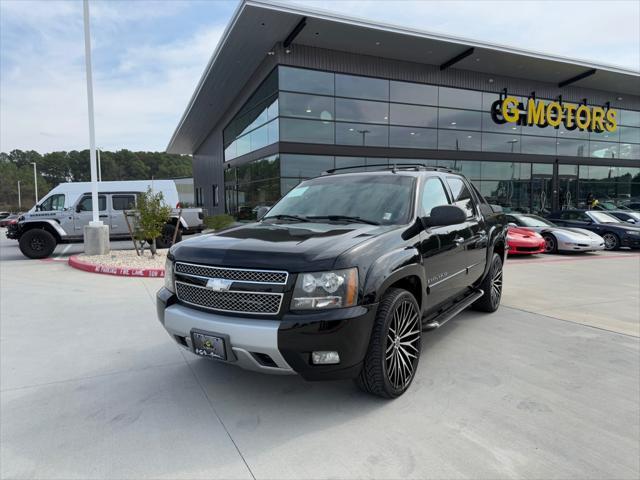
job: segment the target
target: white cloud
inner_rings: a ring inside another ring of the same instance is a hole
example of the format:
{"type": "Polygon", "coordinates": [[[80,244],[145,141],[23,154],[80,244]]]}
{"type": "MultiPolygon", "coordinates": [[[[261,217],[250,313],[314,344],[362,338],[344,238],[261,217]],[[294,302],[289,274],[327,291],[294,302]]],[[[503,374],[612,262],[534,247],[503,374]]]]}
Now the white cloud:
{"type": "MultiPolygon", "coordinates": [[[[103,3],[92,12],[92,37],[94,45],[94,94],[96,117],[96,138],[99,146],[109,149],[127,148],[134,149],[164,150],[169,139],[222,32],[222,26],[197,31],[185,38],[175,41],[139,43],[138,39],[127,46],[122,44],[122,37],[117,33],[137,22],[144,12],[127,11],[127,16],[113,10],[123,6],[103,3]],[[114,58],[101,59],[99,53],[109,48],[114,58]]],[[[0,150],[6,151],[16,148],[44,151],[88,148],[86,85],[81,2],[59,3],[60,9],[52,8],[47,2],[44,9],[34,12],[15,1],[2,11],[3,15],[19,15],[20,29],[4,34],[2,40],[10,42],[13,48],[3,50],[0,129],[0,150]],[[29,43],[8,37],[38,25],[37,33],[31,35],[29,43]]]]}

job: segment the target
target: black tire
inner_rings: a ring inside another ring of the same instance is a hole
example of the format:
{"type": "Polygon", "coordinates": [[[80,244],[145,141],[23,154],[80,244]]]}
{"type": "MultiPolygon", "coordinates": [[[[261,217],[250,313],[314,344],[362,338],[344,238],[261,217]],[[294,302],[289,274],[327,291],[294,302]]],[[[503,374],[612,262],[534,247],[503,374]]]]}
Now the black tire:
{"type": "Polygon", "coordinates": [[[19,247],[22,253],[27,257],[33,259],[40,259],[48,257],[53,253],[57,245],[57,239],[49,232],[40,228],[33,228],[21,234],[19,241],[19,247]]]}
{"type": "Polygon", "coordinates": [[[606,232],[602,235],[604,242],[605,250],[616,250],[620,248],[620,241],[619,236],[614,233],[610,232],[606,232]]]}
{"type": "MultiPolygon", "coordinates": [[[[167,224],[164,228],[161,236],[156,239],[156,247],[162,249],[166,248],[170,248],[173,244],[173,238],[176,227],[171,224],[167,224]]],[[[182,238],[182,230],[178,229],[175,242],[176,243],[180,242],[182,238]]]]}
{"type": "Polygon", "coordinates": [[[421,348],[421,312],[415,297],[405,289],[391,288],[384,295],[379,305],[368,349],[361,372],[355,381],[359,388],[368,393],[386,398],[395,398],[403,394],[409,387],[415,375],[419,360],[421,348]]]}
{"type": "Polygon", "coordinates": [[[558,245],[557,240],[554,235],[547,233],[548,234],[543,234],[543,237],[545,241],[545,253],[557,253],[558,251],[558,245]]]}
{"type": "Polygon", "coordinates": [[[483,280],[480,286],[484,293],[473,305],[473,308],[477,310],[491,313],[496,311],[500,305],[502,290],[503,264],[500,255],[494,252],[493,254],[489,271],[483,280]]]}

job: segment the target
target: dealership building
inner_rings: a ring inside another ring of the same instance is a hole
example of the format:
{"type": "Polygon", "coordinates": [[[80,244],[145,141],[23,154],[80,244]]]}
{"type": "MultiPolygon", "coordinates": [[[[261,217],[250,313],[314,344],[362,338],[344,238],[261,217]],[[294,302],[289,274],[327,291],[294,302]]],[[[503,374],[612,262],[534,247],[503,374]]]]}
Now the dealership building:
{"type": "Polygon", "coordinates": [[[239,6],[222,37],[169,144],[168,152],[193,154],[195,200],[212,214],[229,213],[241,219],[253,218],[257,206],[270,205],[303,180],[337,167],[348,171],[381,169],[394,164],[418,164],[447,167],[464,173],[491,202],[510,210],[539,213],[585,205],[586,197],[623,204],[640,200],[640,72],[435,34],[264,1],[245,0],[239,6]]]}

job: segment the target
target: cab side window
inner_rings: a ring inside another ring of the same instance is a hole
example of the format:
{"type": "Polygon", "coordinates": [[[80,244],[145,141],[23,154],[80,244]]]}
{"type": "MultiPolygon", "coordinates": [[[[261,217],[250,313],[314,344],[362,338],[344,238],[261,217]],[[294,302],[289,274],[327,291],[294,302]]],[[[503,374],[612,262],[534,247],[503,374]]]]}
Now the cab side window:
{"type": "Polygon", "coordinates": [[[120,211],[134,209],[136,204],[135,199],[135,195],[112,195],[112,209],[115,210],[120,211]]]}
{"type": "Polygon", "coordinates": [[[447,177],[446,181],[452,191],[453,199],[453,204],[463,209],[467,213],[467,218],[473,217],[475,214],[475,207],[469,190],[467,186],[460,178],[452,177],[447,177]]]}
{"type": "MultiPolygon", "coordinates": [[[[78,205],[78,211],[92,211],[92,196],[85,196],[78,205]]],[[[99,201],[99,211],[106,211],[106,198],[103,194],[98,197],[99,201]]]]}
{"type": "Polygon", "coordinates": [[[449,200],[446,193],[443,185],[440,179],[436,178],[428,178],[424,184],[422,194],[420,213],[420,217],[430,216],[431,210],[435,207],[449,204],[449,200]]]}
{"type": "Polygon", "coordinates": [[[51,196],[41,203],[41,207],[40,210],[47,211],[62,210],[64,209],[65,195],[63,194],[56,194],[51,196]]]}

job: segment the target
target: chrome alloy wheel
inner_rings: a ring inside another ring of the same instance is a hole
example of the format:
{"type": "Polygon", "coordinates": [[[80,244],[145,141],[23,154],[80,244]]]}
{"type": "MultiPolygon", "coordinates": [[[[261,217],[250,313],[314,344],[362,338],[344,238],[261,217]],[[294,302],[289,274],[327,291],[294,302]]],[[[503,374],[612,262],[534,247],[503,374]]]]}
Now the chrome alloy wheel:
{"type": "Polygon", "coordinates": [[[413,377],[420,351],[421,330],[420,325],[420,314],[412,303],[405,300],[397,306],[388,328],[385,355],[386,376],[395,390],[403,390],[410,382],[413,377]]]}
{"type": "Polygon", "coordinates": [[[545,251],[546,253],[550,253],[554,252],[556,248],[556,244],[555,240],[552,236],[548,235],[544,235],[545,245],[545,251]]]}
{"type": "Polygon", "coordinates": [[[605,233],[603,236],[606,251],[607,250],[612,250],[616,248],[618,243],[617,239],[615,235],[611,233],[605,233]]]}
{"type": "Polygon", "coordinates": [[[494,260],[494,263],[492,267],[491,294],[491,304],[495,309],[500,302],[502,290],[503,276],[503,271],[500,262],[494,260]]]}

